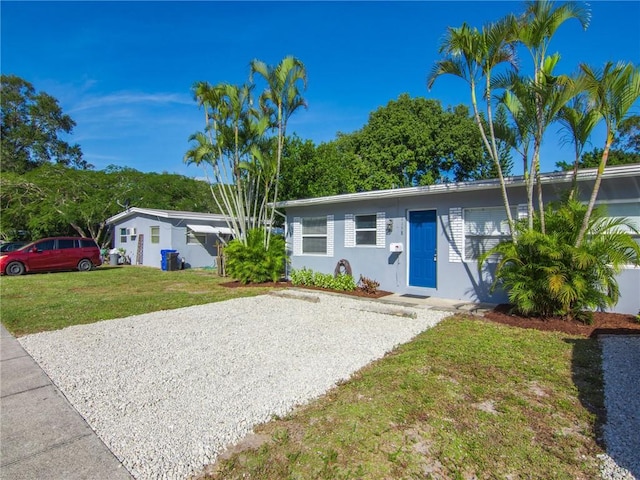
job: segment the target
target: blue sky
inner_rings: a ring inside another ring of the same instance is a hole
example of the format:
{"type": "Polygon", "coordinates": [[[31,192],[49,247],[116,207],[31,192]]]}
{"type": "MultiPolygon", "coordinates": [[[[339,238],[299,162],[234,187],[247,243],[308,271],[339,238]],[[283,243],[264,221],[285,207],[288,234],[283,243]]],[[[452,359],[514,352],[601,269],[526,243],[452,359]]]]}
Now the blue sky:
{"type": "MultiPolygon", "coordinates": [[[[426,76],[439,56],[438,47],[446,28],[466,22],[477,27],[523,8],[523,2],[194,2],[0,2],[1,25],[1,73],[18,75],[58,99],[64,111],[78,123],[69,141],[80,144],[86,160],[100,169],[112,164],[148,171],[178,173],[190,176],[201,176],[199,168],[182,164],[190,134],[203,128],[203,115],[192,99],[191,86],[197,81],[243,83],[248,77],[248,64],[254,57],[274,65],[287,55],[294,55],[305,63],[308,73],[307,110],[299,110],[289,122],[289,132],[318,143],[333,140],[338,132],[351,133],[366,124],[369,114],[403,93],[440,100],[443,105],[469,104],[469,93],[465,83],[453,77],[440,77],[431,91],[426,90],[426,76]]],[[[592,1],[592,20],[587,32],[575,21],[564,24],[552,41],[551,50],[561,52],[562,59],[557,72],[572,73],[582,61],[598,67],[610,60],[640,62],[640,1],[592,1]]],[[[554,171],[556,161],[572,159],[569,147],[559,148],[554,126],[543,147],[542,166],[544,171],[554,171]]],[[[592,138],[593,146],[601,147],[605,141],[602,129],[592,138]]],[[[521,56],[523,68],[529,68],[529,57],[521,56]]]]}

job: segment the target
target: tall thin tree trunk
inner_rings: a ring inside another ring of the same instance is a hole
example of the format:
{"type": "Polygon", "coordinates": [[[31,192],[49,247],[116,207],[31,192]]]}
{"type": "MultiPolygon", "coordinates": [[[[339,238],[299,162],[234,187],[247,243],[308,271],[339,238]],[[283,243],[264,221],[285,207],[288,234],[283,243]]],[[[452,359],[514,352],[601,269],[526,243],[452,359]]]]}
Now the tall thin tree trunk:
{"type": "Polygon", "coordinates": [[[478,110],[475,89],[475,83],[471,81],[471,89],[472,105],[474,113],[474,117],[479,128],[483,142],[493,161],[497,171],[501,190],[501,194],[506,213],[511,235],[512,241],[517,242],[517,239],[515,233],[515,224],[512,216],[502,169],[499,160],[494,153],[494,152],[484,130],[478,110]]]}
{"type": "Polygon", "coordinates": [[[590,220],[590,217],[594,208],[601,182],[606,166],[608,159],[611,144],[613,140],[613,136],[608,131],[607,141],[597,172],[592,192],[583,221],[582,225],[575,243],[576,248],[580,247],[586,234],[590,220]]]}

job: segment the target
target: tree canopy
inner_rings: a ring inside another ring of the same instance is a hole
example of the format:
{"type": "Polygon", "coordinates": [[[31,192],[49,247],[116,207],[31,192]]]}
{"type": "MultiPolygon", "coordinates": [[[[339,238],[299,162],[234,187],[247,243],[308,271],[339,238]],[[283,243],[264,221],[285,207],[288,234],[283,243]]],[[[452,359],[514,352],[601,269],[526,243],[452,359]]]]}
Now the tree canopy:
{"type": "Polygon", "coordinates": [[[104,221],[129,206],[163,209],[218,213],[207,183],[179,175],[164,173],[143,173],[133,169],[112,166],[100,171],[74,169],[61,165],[45,164],[24,174],[5,172],[0,179],[0,204],[2,211],[0,218],[0,236],[5,239],[18,240],[29,240],[49,236],[71,234],[93,237],[101,246],[109,243],[109,232],[104,221]]]}
{"type": "MultiPolygon", "coordinates": [[[[461,105],[444,110],[439,101],[420,97],[412,98],[405,93],[395,100],[371,113],[367,124],[361,129],[350,134],[339,134],[336,140],[315,147],[311,141],[304,141],[294,137],[286,145],[281,176],[282,198],[291,199],[431,184],[449,181],[462,181],[495,177],[495,172],[491,160],[484,152],[480,135],[467,107],[461,105]]],[[[501,149],[501,161],[505,169],[510,170],[509,150],[501,149]]]]}
{"type": "Polygon", "coordinates": [[[32,84],[14,75],[2,75],[0,88],[1,150],[2,160],[0,169],[4,172],[12,172],[23,173],[47,163],[53,162],[79,169],[85,169],[93,167],[83,159],[79,144],[70,145],[60,137],[65,134],[71,134],[76,124],[69,115],[64,114],[56,99],[44,92],[37,92],[32,84]]]}

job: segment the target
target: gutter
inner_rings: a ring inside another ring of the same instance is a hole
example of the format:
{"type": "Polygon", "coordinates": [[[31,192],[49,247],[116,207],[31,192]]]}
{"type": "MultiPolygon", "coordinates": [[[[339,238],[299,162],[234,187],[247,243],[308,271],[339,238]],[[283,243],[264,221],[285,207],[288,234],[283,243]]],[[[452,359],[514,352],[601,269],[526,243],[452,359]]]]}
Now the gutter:
{"type": "MultiPolygon", "coordinates": [[[[498,179],[467,182],[447,183],[427,186],[382,190],[304,199],[276,202],[276,208],[282,208],[343,203],[379,199],[399,198],[447,193],[476,191],[500,188],[500,183],[498,179]]],[[[607,179],[640,175],[640,164],[635,164],[610,167],[606,169],[602,178],[607,179]]],[[[572,181],[572,172],[555,172],[540,175],[542,184],[568,183],[572,181]]],[[[597,177],[597,168],[578,170],[578,182],[593,180],[597,177]]],[[[525,186],[524,175],[505,178],[505,186],[510,187],[525,186]]]]}

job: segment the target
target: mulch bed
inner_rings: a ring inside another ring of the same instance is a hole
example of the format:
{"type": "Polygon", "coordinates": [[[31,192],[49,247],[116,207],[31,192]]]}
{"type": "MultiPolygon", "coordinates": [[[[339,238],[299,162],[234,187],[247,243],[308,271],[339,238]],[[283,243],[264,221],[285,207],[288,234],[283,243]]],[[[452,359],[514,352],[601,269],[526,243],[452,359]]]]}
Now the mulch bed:
{"type": "Polygon", "coordinates": [[[497,306],[494,310],[485,313],[484,318],[491,321],[523,328],[528,328],[546,331],[556,331],[572,335],[578,335],[588,337],[593,337],[603,334],[626,335],[634,334],[640,336],[640,324],[636,319],[634,315],[604,312],[594,312],[593,324],[587,325],[575,320],[568,320],[555,317],[543,319],[535,317],[524,317],[509,313],[511,305],[502,304],[497,306]]]}
{"type": "Polygon", "coordinates": [[[352,291],[341,291],[309,286],[294,286],[290,281],[272,282],[253,283],[243,284],[238,281],[231,281],[220,284],[223,286],[230,288],[270,287],[277,288],[289,288],[293,287],[319,291],[337,293],[351,296],[367,298],[380,298],[392,294],[391,292],[379,290],[372,294],[359,289],[352,291]]]}

